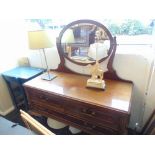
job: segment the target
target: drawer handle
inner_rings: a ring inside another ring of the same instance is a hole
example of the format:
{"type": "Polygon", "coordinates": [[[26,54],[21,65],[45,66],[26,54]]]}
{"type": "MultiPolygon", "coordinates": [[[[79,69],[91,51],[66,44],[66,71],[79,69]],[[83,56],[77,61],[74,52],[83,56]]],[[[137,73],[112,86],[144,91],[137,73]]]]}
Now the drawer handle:
{"type": "Polygon", "coordinates": [[[49,98],[44,96],[39,96],[39,98],[47,101],[49,100],[49,98]]]}
{"type": "Polygon", "coordinates": [[[94,126],[93,124],[92,129],[96,128],[95,124],[94,126]]]}
{"type": "Polygon", "coordinates": [[[44,99],[44,97],[43,96],[39,96],[40,99],[44,99]]]}
{"type": "Polygon", "coordinates": [[[82,109],[82,112],[85,113],[88,111],[86,109],[82,109]]]}
{"type": "Polygon", "coordinates": [[[92,111],[91,114],[92,115],[94,116],[96,113],[97,112],[92,111]]]}
{"type": "Polygon", "coordinates": [[[96,127],[96,125],[89,125],[89,123],[85,122],[84,122],[84,126],[88,128],[89,130],[97,128],[96,127]]]}
{"type": "Polygon", "coordinates": [[[86,122],[84,122],[84,125],[87,126],[89,124],[86,122]]]}
{"type": "Polygon", "coordinates": [[[45,100],[48,101],[50,99],[47,97],[45,97],[45,100]]]}
{"type": "Polygon", "coordinates": [[[88,109],[82,109],[82,112],[88,115],[92,115],[92,116],[96,115],[96,112],[87,110],[88,109]]]}

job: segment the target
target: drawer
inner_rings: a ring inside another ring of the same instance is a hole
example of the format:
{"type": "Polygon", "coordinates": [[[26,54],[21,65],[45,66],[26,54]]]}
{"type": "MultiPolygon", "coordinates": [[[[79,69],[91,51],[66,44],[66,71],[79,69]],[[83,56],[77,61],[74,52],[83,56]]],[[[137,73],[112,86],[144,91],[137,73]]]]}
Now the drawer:
{"type": "Polygon", "coordinates": [[[64,108],[66,113],[71,114],[73,114],[79,117],[81,117],[85,119],[86,120],[90,120],[95,124],[102,126],[105,125],[109,127],[114,129],[119,130],[120,126],[120,120],[122,116],[121,117],[118,113],[114,113],[109,110],[107,110],[101,107],[97,107],[89,104],[89,106],[88,106],[83,103],[75,102],[71,104],[69,103],[64,103],[65,108],[64,108]]]}
{"type": "Polygon", "coordinates": [[[106,119],[106,122],[114,122],[114,123],[118,121],[118,119],[111,114],[106,112],[107,111],[101,110],[103,108],[96,108],[94,105],[94,107],[91,105],[88,106],[83,104],[84,105],[80,104],[75,104],[77,103],[71,104],[65,103],[66,108],[64,108],[68,111],[71,111],[76,113],[80,115],[84,115],[85,117],[94,118],[102,120],[106,119]]]}
{"type": "MultiPolygon", "coordinates": [[[[126,126],[128,123],[128,116],[123,114],[123,115],[116,111],[111,110],[106,108],[93,105],[89,103],[84,103],[81,101],[77,101],[77,100],[65,97],[47,93],[39,90],[35,90],[31,89],[30,90],[29,87],[27,92],[30,103],[31,104],[42,107],[42,109],[46,107],[51,110],[53,110],[57,112],[60,112],[66,115],[71,116],[77,117],[88,122],[90,122],[90,119],[93,125],[99,126],[104,128],[107,127],[107,128],[119,131],[120,130],[121,131],[125,130],[126,126]],[[123,122],[122,120],[123,118],[123,122]]],[[[97,128],[95,129],[99,129],[101,128],[97,128]]]]}
{"type": "Polygon", "coordinates": [[[50,117],[59,121],[69,124],[82,130],[88,133],[93,134],[107,134],[111,135],[114,134],[118,134],[117,130],[112,129],[106,126],[101,126],[95,125],[88,121],[82,120],[81,118],[68,115],[49,109],[48,107],[44,108],[39,105],[40,106],[35,105],[31,105],[31,110],[32,110],[47,117],[50,117]]]}
{"type": "Polygon", "coordinates": [[[43,107],[47,107],[52,108],[59,111],[64,111],[63,109],[64,105],[63,107],[63,102],[61,102],[60,103],[59,98],[54,97],[50,95],[47,93],[40,91],[38,91],[31,89],[28,91],[27,92],[29,103],[29,104],[33,104],[42,106],[43,107]]]}
{"type": "Polygon", "coordinates": [[[30,108],[31,106],[31,105],[39,108],[40,107],[43,109],[49,109],[47,110],[53,109],[51,110],[57,111],[63,113],[64,113],[64,109],[62,105],[54,102],[54,101],[47,102],[39,101],[31,99],[30,101],[29,99],[30,108]]]}

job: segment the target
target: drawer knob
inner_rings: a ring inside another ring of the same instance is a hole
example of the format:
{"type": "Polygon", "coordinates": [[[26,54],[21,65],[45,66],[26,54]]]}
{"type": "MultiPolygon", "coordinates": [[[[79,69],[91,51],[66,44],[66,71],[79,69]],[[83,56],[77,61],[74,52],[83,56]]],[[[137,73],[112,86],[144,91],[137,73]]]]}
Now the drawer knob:
{"type": "Polygon", "coordinates": [[[95,124],[94,126],[93,124],[92,129],[96,128],[95,124]]]}
{"type": "Polygon", "coordinates": [[[47,101],[50,99],[47,97],[44,99],[47,101]]]}
{"type": "Polygon", "coordinates": [[[86,122],[84,122],[84,125],[87,126],[89,124],[86,122]]]}
{"type": "Polygon", "coordinates": [[[39,96],[40,100],[41,99],[45,98],[43,96],[39,96]]]}
{"type": "Polygon", "coordinates": [[[82,112],[86,113],[88,111],[86,109],[82,109],[82,112]]]}
{"type": "Polygon", "coordinates": [[[92,110],[91,115],[95,115],[97,113],[93,111],[92,110]]]}
{"type": "Polygon", "coordinates": [[[44,96],[39,96],[39,98],[47,101],[49,100],[49,98],[44,96]]]}

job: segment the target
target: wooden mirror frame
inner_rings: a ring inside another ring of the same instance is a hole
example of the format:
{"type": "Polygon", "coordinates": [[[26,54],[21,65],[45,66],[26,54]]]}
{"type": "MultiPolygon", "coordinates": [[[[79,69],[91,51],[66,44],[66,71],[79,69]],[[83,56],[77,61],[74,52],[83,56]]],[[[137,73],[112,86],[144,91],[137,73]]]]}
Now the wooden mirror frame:
{"type": "Polygon", "coordinates": [[[92,20],[91,20],[85,19],[87,20],[80,20],[74,21],[65,26],[61,31],[56,41],[56,43],[58,51],[60,58],[60,63],[57,69],[57,71],[70,72],[74,72],[65,66],[65,58],[71,62],[77,65],[83,66],[87,66],[89,64],[95,64],[95,62],[89,63],[83,64],[85,63],[76,62],[71,59],[64,56],[64,52],[62,46],[61,47],[61,42],[63,35],[67,29],[76,24],[85,23],[93,24],[103,29],[107,34],[109,38],[110,42],[110,47],[108,52],[108,56],[103,58],[99,60],[99,64],[108,58],[109,58],[107,66],[108,71],[106,72],[104,77],[110,79],[115,79],[120,80],[112,66],[114,57],[115,55],[117,43],[116,42],[116,37],[112,37],[112,36],[109,30],[102,24],[96,21],[92,20]]]}

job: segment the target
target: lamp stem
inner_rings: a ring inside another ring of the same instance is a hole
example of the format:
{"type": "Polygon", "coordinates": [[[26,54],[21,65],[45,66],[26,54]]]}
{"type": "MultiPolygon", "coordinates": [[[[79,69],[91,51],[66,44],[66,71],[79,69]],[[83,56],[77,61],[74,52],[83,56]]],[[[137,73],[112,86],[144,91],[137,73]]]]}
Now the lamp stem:
{"type": "Polygon", "coordinates": [[[47,59],[46,58],[45,49],[43,47],[43,51],[46,64],[46,67],[49,79],[50,79],[50,76],[48,68],[47,59]]]}

